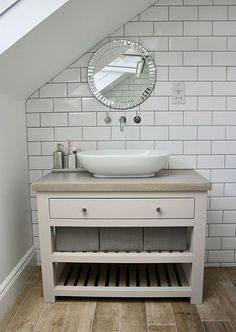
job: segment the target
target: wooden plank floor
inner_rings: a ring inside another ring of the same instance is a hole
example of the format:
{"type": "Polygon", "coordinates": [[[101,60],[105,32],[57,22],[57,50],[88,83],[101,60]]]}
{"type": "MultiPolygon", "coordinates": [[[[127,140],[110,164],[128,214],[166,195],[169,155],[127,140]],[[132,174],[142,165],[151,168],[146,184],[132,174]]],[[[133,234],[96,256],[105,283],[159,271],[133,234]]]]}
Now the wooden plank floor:
{"type": "Polygon", "coordinates": [[[38,267],[31,277],[27,282],[20,296],[10,310],[0,322],[0,332],[95,332],[199,332],[236,332],[236,268],[205,268],[204,296],[204,301],[202,305],[192,306],[188,299],[173,299],[169,300],[161,299],[132,300],[126,299],[101,299],[97,300],[91,299],[65,298],[60,299],[54,304],[45,304],[43,301],[42,292],[41,273],[38,267]]]}

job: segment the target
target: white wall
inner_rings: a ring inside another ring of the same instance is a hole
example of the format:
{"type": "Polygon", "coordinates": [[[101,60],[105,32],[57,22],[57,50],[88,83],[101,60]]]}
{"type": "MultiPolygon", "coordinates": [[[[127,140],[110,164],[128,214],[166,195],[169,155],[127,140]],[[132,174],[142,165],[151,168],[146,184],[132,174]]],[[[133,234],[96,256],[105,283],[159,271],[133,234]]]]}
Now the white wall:
{"type": "MultiPolygon", "coordinates": [[[[63,142],[68,138],[76,142],[83,149],[131,148],[168,149],[172,154],[169,165],[170,168],[194,168],[213,182],[213,189],[209,196],[209,206],[207,220],[206,251],[206,261],[210,265],[236,265],[236,106],[236,11],[235,0],[159,0],[156,5],[146,10],[122,27],[104,42],[117,38],[125,38],[137,41],[153,54],[157,69],[157,81],[153,95],[137,108],[122,112],[111,110],[112,123],[107,125],[103,122],[107,109],[93,97],[87,85],[87,64],[97,48],[90,51],[47,84],[42,87],[28,100],[26,109],[27,115],[30,177],[31,182],[48,172],[52,166],[52,153],[58,141],[63,142]],[[172,82],[184,80],[186,84],[186,105],[172,105],[172,82]],[[118,119],[124,113],[127,117],[127,126],[124,132],[120,132],[118,119]],[[143,121],[138,126],[132,121],[137,109],[143,121]]],[[[34,240],[39,253],[37,214],[35,200],[35,193],[31,193],[34,240]]],[[[71,43],[78,43],[75,38],[71,43]]]]}
{"type": "Polygon", "coordinates": [[[32,231],[31,218],[29,208],[30,204],[29,197],[27,166],[26,133],[25,116],[25,104],[23,100],[12,100],[0,95],[0,112],[1,116],[0,127],[0,150],[1,154],[0,161],[0,263],[0,289],[2,283],[32,246],[32,231]]]}

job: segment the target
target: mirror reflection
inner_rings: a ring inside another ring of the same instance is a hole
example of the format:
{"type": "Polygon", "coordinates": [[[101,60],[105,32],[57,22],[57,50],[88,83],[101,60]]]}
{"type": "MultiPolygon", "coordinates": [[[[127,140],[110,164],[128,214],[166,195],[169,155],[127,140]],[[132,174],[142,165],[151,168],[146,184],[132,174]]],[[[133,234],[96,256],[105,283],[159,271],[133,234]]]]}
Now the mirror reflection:
{"type": "Polygon", "coordinates": [[[131,41],[120,40],[118,41],[114,41],[103,46],[98,51],[93,57],[90,62],[88,70],[88,79],[91,90],[97,99],[106,105],[113,108],[124,109],[133,107],[144,101],[151,93],[155,83],[155,66],[149,53],[141,46],[131,41]]]}

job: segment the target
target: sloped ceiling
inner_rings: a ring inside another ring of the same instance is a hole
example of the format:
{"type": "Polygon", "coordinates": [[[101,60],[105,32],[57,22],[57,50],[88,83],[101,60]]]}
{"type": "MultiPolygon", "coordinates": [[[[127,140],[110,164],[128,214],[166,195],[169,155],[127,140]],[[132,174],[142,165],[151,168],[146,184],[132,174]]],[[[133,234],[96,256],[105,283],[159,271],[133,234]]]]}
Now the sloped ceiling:
{"type": "Polygon", "coordinates": [[[154,2],[153,0],[88,0],[84,1],[74,0],[70,0],[63,5],[41,23],[35,27],[0,56],[0,94],[25,100],[37,89],[70,64],[125,23],[130,19],[135,16],[154,2]]]}
{"type": "Polygon", "coordinates": [[[12,2],[14,2],[13,6],[9,8],[0,16],[0,55],[4,52],[31,30],[39,24],[69,0],[55,0],[51,1],[45,0],[0,0],[0,9],[2,4],[12,2]]]}

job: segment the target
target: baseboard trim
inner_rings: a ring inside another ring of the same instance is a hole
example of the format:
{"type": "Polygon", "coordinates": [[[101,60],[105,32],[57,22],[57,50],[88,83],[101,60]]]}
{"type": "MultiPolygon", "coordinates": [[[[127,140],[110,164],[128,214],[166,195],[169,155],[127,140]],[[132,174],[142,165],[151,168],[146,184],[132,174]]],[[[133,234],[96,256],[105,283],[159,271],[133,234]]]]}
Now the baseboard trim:
{"type": "Polygon", "coordinates": [[[36,265],[36,251],[34,247],[31,247],[25,255],[16,266],[2,283],[0,286],[0,319],[2,319],[4,315],[10,307],[15,301],[20,292],[24,285],[26,280],[30,275],[36,265]]]}

